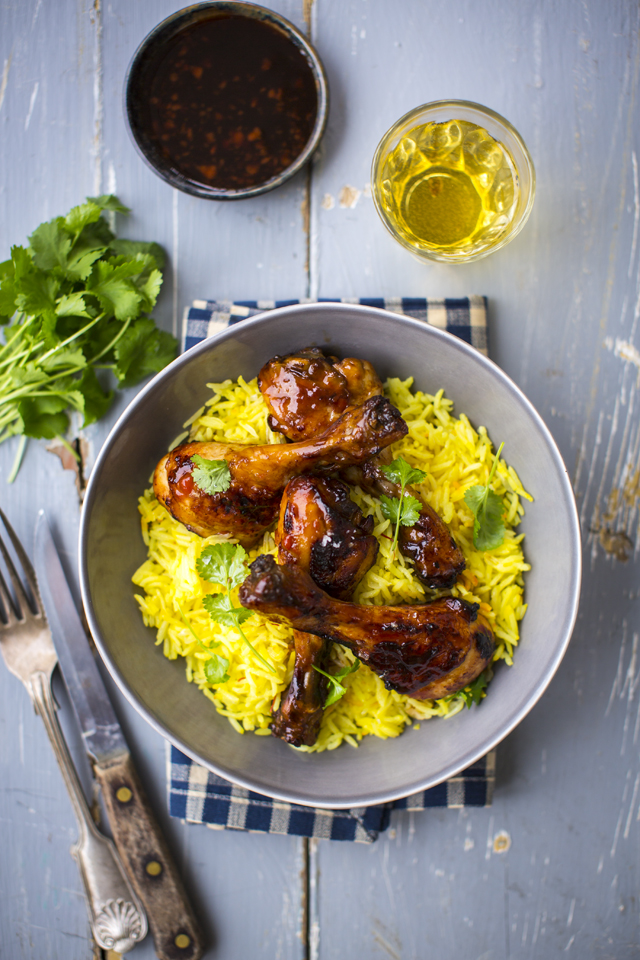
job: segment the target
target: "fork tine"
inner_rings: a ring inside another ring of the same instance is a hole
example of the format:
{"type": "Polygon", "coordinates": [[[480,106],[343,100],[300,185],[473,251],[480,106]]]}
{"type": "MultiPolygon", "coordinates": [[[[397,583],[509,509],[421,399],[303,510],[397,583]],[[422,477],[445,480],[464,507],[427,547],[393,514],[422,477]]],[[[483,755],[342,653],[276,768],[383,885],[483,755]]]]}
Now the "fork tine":
{"type": "MultiPolygon", "coordinates": [[[[38,615],[42,616],[43,612],[34,571],[30,562],[18,538],[1,508],[0,515],[22,568],[24,577],[31,591],[38,615]]],[[[8,570],[18,601],[21,606],[21,619],[26,619],[34,616],[31,607],[31,603],[4,543],[0,535],[0,548],[8,570]]]]}
{"type": "Polygon", "coordinates": [[[3,576],[0,571],[0,610],[4,611],[4,619],[0,619],[0,626],[12,626],[19,622],[14,609],[14,605],[12,601],[3,576]]]}

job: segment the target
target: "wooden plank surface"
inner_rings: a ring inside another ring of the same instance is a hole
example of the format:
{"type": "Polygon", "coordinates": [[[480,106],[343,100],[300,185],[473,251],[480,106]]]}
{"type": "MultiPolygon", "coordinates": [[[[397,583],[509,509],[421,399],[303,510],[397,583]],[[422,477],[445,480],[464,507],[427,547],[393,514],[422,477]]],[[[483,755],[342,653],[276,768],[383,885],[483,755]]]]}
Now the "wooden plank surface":
{"type": "MultiPolygon", "coordinates": [[[[303,174],[275,193],[238,204],[213,204],[175,192],[147,170],[129,141],[121,114],[121,88],[129,58],[149,28],[180,5],[163,0],[98,4],[66,0],[7,0],[0,12],[0,239],[3,250],[24,239],[37,224],[95,192],[116,190],[134,214],[117,224],[121,235],[160,241],[172,262],[158,314],[166,329],[176,328],[183,306],[195,297],[448,296],[482,293],[490,297],[491,355],[526,392],[553,432],[573,479],[582,520],[585,567],[581,614],[567,655],[543,700],[499,748],[496,792],[492,808],[397,816],[390,832],[371,847],[321,842],[311,845],[309,937],[301,937],[303,844],[293,839],[217,832],[168,820],[165,810],[165,745],[115,690],[113,698],[212,942],[207,958],[311,958],[467,956],[475,958],[630,958],[639,956],[638,882],[640,794],[637,545],[640,440],[638,410],[639,340],[638,7],[632,0],[588,4],[578,0],[402,1],[393,5],[383,0],[287,0],[271,5],[304,28],[307,22],[328,71],[332,98],[329,129],[311,172],[309,231],[305,212],[307,180],[303,174]],[[393,242],[379,222],[369,195],[370,162],[378,139],[394,120],[420,102],[452,96],[485,103],[506,116],[522,133],[534,157],[539,185],[531,222],[509,247],[484,261],[461,267],[420,264],[393,242]]],[[[19,683],[0,669],[0,957],[74,960],[92,955],[81,885],[68,849],[75,835],[69,804],[41,725],[19,683]]],[[[56,522],[70,569],[75,561],[79,505],[73,477],[41,444],[31,443],[17,484],[5,486],[14,444],[0,448],[0,501],[29,547],[37,509],[45,506],[56,522]]],[[[107,422],[87,432],[94,454],[124,397],[107,422]]],[[[154,954],[149,940],[131,954],[141,960],[154,954]]]]}

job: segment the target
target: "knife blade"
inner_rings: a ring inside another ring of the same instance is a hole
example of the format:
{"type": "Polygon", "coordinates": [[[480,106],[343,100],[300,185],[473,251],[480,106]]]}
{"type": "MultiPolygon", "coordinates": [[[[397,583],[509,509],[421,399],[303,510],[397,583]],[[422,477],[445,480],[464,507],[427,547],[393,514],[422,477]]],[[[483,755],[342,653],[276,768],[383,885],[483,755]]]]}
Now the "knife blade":
{"type": "Polygon", "coordinates": [[[96,778],[100,784],[114,841],[133,885],[145,908],[157,955],[162,960],[198,960],[203,953],[202,937],[181,880],[154,814],[136,773],[128,747],[105,687],[69,587],[46,517],[41,510],[36,527],[35,568],[40,592],[64,679],[96,778]]]}
{"type": "Polygon", "coordinates": [[[35,566],[41,596],[63,676],[81,731],[87,753],[95,763],[128,753],[128,748],[101,677],[71,593],[44,513],[40,513],[36,527],[35,566]]]}

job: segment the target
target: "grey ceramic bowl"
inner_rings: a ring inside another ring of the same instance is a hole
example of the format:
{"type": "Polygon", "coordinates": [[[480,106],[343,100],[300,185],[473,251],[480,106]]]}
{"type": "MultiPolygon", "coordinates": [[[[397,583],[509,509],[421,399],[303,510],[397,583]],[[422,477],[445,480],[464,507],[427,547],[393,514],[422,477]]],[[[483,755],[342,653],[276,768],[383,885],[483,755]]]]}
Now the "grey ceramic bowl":
{"type": "Polygon", "coordinates": [[[339,808],[367,805],[404,796],[435,785],[458,773],[500,742],[532,708],[548,685],[565,652],[577,612],[580,578],[579,526],[570,482],[552,437],[531,404],[500,369],[457,338],[410,318],[358,305],[316,304],[281,308],[240,323],[178,358],[142,390],[114,427],[94,467],[86,494],[81,530],[81,586],[89,624],[102,657],[119,687],[155,729],[188,755],[220,775],[256,792],[302,804],[339,808]],[[526,580],[527,610],[513,669],[499,664],[486,700],[448,720],[433,719],[393,740],[364,739],[356,751],[348,745],[319,755],[300,754],[278,739],[237,734],[196,687],[186,681],[183,661],[166,661],[152,631],[142,625],[130,577],[146,556],[140,534],[137,498],[147,486],[154,466],[187,419],[210,395],[205,383],[241,375],[250,380],[271,356],[315,343],[343,356],[361,356],[374,364],[380,376],[415,377],[416,387],[433,392],[442,387],[476,426],[485,425],[495,443],[505,440],[505,454],[534,498],[523,521],[526,556],[533,566],[526,580]]]}

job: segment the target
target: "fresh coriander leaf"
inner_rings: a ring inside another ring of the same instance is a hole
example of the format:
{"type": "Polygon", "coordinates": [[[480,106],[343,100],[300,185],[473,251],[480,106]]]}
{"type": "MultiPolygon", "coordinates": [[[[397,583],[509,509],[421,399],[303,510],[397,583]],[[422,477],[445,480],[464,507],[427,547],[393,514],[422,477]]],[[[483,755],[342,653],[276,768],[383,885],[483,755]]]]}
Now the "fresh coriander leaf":
{"type": "Polygon", "coordinates": [[[83,372],[81,377],[76,381],[78,390],[83,398],[82,410],[84,415],[83,428],[95,422],[105,414],[111,405],[113,397],[113,391],[105,392],[99,382],[93,367],[88,366],[83,372]]]}
{"type": "Polygon", "coordinates": [[[210,659],[205,662],[204,670],[207,681],[212,684],[218,684],[223,683],[229,680],[230,676],[227,671],[229,664],[229,660],[217,654],[212,653],[210,659]]]}
{"type": "Polygon", "coordinates": [[[203,599],[203,604],[213,619],[222,625],[230,627],[238,627],[251,616],[253,612],[242,607],[238,607],[234,606],[228,593],[221,593],[217,594],[208,594],[203,599]]]}
{"type": "Polygon", "coordinates": [[[401,457],[396,459],[389,465],[380,467],[381,471],[393,482],[405,487],[410,484],[419,483],[426,478],[426,473],[412,466],[401,457]]]}
{"type": "Polygon", "coordinates": [[[161,271],[154,267],[146,277],[141,278],[141,281],[136,284],[138,291],[142,294],[143,298],[142,306],[145,311],[151,311],[155,305],[163,282],[161,271]]]}
{"type": "Polygon", "coordinates": [[[110,248],[115,254],[130,258],[140,254],[149,254],[154,258],[155,264],[159,270],[164,271],[166,260],[165,252],[159,244],[152,242],[135,241],[126,239],[117,239],[111,243],[110,248]]]}
{"type": "Polygon", "coordinates": [[[418,521],[422,507],[421,502],[416,498],[410,495],[405,495],[400,502],[401,506],[401,510],[400,523],[404,526],[413,526],[418,521]]]}
{"type": "Polygon", "coordinates": [[[229,488],[231,481],[230,469],[226,460],[208,460],[195,453],[191,458],[195,466],[192,472],[192,477],[197,486],[204,492],[211,495],[225,491],[229,488]]]}
{"type": "Polygon", "coordinates": [[[137,263],[128,263],[113,265],[109,262],[96,261],[87,282],[87,289],[97,297],[105,313],[112,313],[119,320],[131,319],[139,314],[139,308],[142,298],[130,278],[140,272],[137,263]]]}
{"type": "Polygon", "coordinates": [[[395,555],[400,526],[413,526],[419,518],[422,506],[419,500],[410,495],[405,495],[405,490],[408,483],[420,483],[426,476],[424,472],[411,466],[407,461],[400,457],[387,466],[380,467],[385,475],[393,482],[400,485],[400,496],[391,498],[385,495],[381,495],[381,507],[383,515],[392,522],[395,526],[391,555],[395,555]]]}
{"type": "Polygon", "coordinates": [[[339,700],[346,693],[347,689],[341,682],[344,678],[358,669],[361,662],[356,660],[352,665],[343,668],[333,675],[328,673],[313,664],[313,668],[328,679],[330,683],[330,688],[324,706],[326,708],[339,700]]]}
{"type": "Polygon", "coordinates": [[[15,244],[11,249],[11,257],[14,267],[14,278],[17,283],[34,270],[34,265],[31,254],[28,250],[23,247],[15,244]]]}
{"type": "Polygon", "coordinates": [[[275,668],[258,652],[245,635],[241,625],[246,620],[253,615],[253,612],[242,607],[234,607],[228,594],[208,595],[203,598],[203,604],[214,620],[223,625],[235,627],[243,641],[253,654],[271,673],[276,674],[275,668]]]}
{"type": "Polygon", "coordinates": [[[16,367],[11,371],[10,376],[12,389],[18,389],[27,386],[35,386],[44,382],[47,380],[47,374],[32,363],[24,367],[16,367]]]}
{"type": "Polygon", "coordinates": [[[1,281],[7,278],[13,278],[15,273],[14,265],[12,260],[8,259],[0,263],[0,281],[1,281]]]}
{"type": "Polygon", "coordinates": [[[63,412],[67,405],[67,400],[63,397],[51,395],[42,397],[25,398],[18,403],[18,411],[20,426],[19,432],[34,438],[52,439],[65,433],[68,427],[69,421],[67,415],[63,412]]]}
{"type": "Polygon", "coordinates": [[[213,619],[222,625],[234,627],[254,655],[272,674],[277,673],[270,663],[255,649],[242,630],[242,623],[253,615],[253,611],[233,605],[229,592],[235,586],[243,580],[246,574],[246,553],[242,547],[226,543],[211,545],[204,548],[199,557],[196,566],[200,576],[213,582],[217,582],[226,587],[226,594],[207,595],[203,599],[203,605],[213,619]]]}
{"type": "Polygon", "coordinates": [[[88,224],[96,222],[101,216],[102,209],[98,204],[88,199],[86,203],[73,207],[64,219],[64,226],[67,231],[74,235],[78,235],[88,224]]]}
{"type": "MultiPolygon", "coordinates": [[[[243,547],[226,542],[209,545],[202,550],[196,562],[196,568],[200,577],[207,581],[224,587],[231,579],[231,572],[234,567],[234,575],[237,575],[238,567],[242,566],[242,579],[246,578],[246,552],[243,547]]],[[[241,581],[237,580],[234,586],[241,581]]]]}
{"type": "Polygon", "coordinates": [[[114,371],[122,387],[131,386],[150,374],[157,373],[176,357],[177,349],[177,341],[171,334],[157,329],[152,318],[142,318],[131,325],[115,347],[116,365],[114,371]]]}
{"type": "Polygon", "coordinates": [[[157,299],[161,278],[158,268],[164,257],[159,246],[132,242],[119,246],[101,211],[127,211],[114,196],[101,196],[78,205],[64,217],[57,217],[33,230],[30,247],[12,246],[10,259],[0,263],[0,324],[5,328],[0,344],[2,368],[0,372],[0,407],[2,411],[2,439],[18,434],[50,438],[65,432],[68,424],[66,406],[83,412],[87,424],[105,412],[112,396],[101,389],[92,365],[110,366],[122,385],[129,386],[150,373],[157,372],[176,355],[176,339],[155,327],[154,321],[144,315],[157,299]]]}
{"type": "Polygon", "coordinates": [[[60,285],[60,281],[56,277],[41,270],[34,270],[29,275],[24,275],[16,285],[18,292],[16,302],[17,308],[27,314],[37,314],[49,311],[55,313],[56,305],[56,299],[60,285]]]}
{"type": "Polygon", "coordinates": [[[130,209],[120,202],[118,198],[114,195],[101,195],[96,197],[87,197],[87,201],[96,205],[102,210],[106,210],[119,213],[126,214],[130,213],[130,209]]]}
{"type": "Polygon", "coordinates": [[[247,555],[245,549],[240,545],[236,545],[234,556],[228,570],[228,589],[233,589],[244,581],[248,574],[247,555]]]}
{"type": "Polygon", "coordinates": [[[41,363],[42,370],[48,373],[55,372],[60,372],[65,368],[72,368],[83,369],[87,362],[81,349],[65,349],[54,353],[41,363]]]}
{"type": "Polygon", "coordinates": [[[235,608],[228,593],[219,593],[217,594],[208,594],[203,599],[203,605],[213,620],[224,626],[233,627],[237,626],[235,615],[235,608]]]}
{"type": "Polygon", "coordinates": [[[66,268],[66,275],[71,279],[77,281],[86,280],[92,272],[93,265],[105,252],[107,246],[99,246],[88,249],[80,249],[74,248],[69,257],[66,268]]]}
{"type": "Polygon", "coordinates": [[[55,267],[65,268],[67,260],[72,244],[72,239],[64,228],[64,218],[59,217],[39,225],[29,238],[30,246],[33,253],[33,260],[36,266],[42,270],[50,270],[55,267]]]}
{"type": "Polygon", "coordinates": [[[405,495],[401,499],[395,498],[391,498],[383,494],[380,498],[381,502],[381,509],[384,517],[396,525],[412,526],[418,521],[422,507],[421,502],[416,498],[410,495],[405,495]]]}
{"type": "Polygon", "coordinates": [[[384,517],[394,524],[399,523],[400,509],[400,501],[396,498],[391,498],[383,494],[380,496],[381,506],[381,510],[384,517]]]}
{"type": "Polygon", "coordinates": [[[73,248],[73,255],[78,254],[99,248],[103,251],[106,251],[114,240],[115,236],[109,227],[105,219],[101,217],[93,223],[87,224],[76,239],[73,248]]]}
{"type": "Polygon", "coordinates": [[[0,265],[0,270],[8,264],[8,268],[5,274],[0,273],[0,316],[6,319],[2,322],[7,323],[9,319],[13,316],[16,310],[16,298],[18,293],[13,275],[13,262],[10,260],[0,265]]]}
{"type": "Polygon", "coordinates": [[[485,551],[494,549],[501,545],[504,539],[505,527],[503,517],[504,509],[502,499],[490,487],[504,443],[502,443],[495,456],[488,480],[486,485],[476,485],[466,490],[464,496],[465,502],[474,515],[474,528],[473,539],[474,545],[478,550],[485,551]]]}
{"type": "Polygon", "coordinates": [[[57,316],[74,316],[90,318],[90,316],[86,309],[85,300],[80,292],[77,292],[69,294],[65,294],[58,299],[55,309],[57,316]]]}
{"type": "Polygon", "coordinates": [[[468,708],[479,703],[483,697],[484,692],[488,684],[490,677],[489,671],[483,671],[475,681],[465,687],[461,692],[462,695],[468,708]]]}

